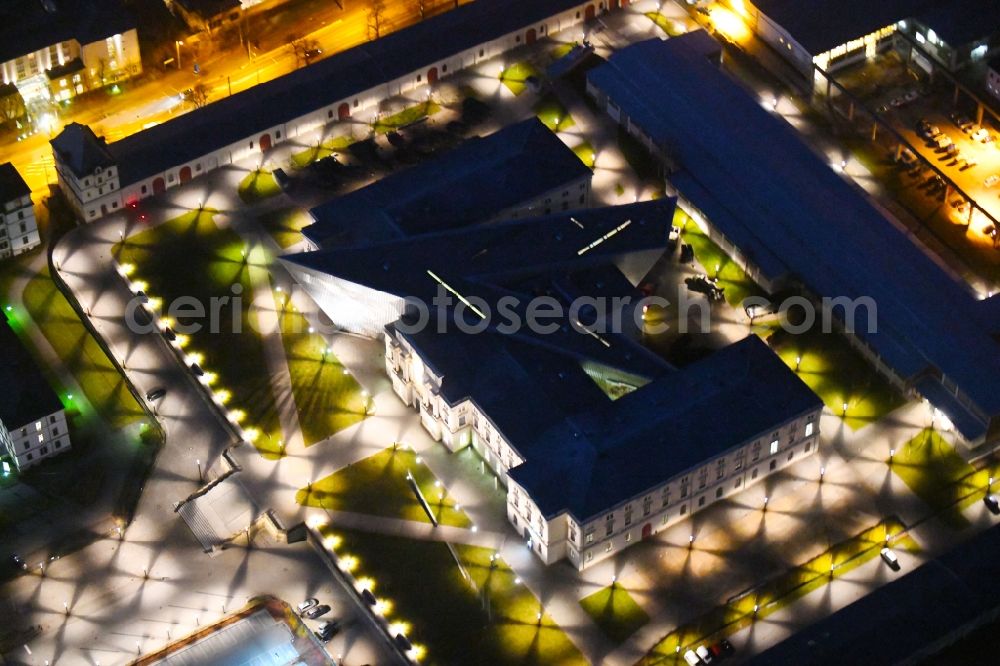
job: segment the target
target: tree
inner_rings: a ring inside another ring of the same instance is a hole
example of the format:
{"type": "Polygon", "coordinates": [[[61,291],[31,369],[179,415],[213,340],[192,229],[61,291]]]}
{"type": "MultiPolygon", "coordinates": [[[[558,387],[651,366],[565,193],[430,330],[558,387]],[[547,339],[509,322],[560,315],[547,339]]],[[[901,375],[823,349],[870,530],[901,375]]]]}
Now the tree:
{"type": "Polygon", "coordinates": [[[199,83],[184,92],[184,96],[185,100],[196,108],[203,108],[208,102],[208,89],[203,83],[199,83]]]}
{"type": "Polygon", "coordinates": [[[385,25],[384,15],[386,7],[384,0],[370,0],[367,15],[367,32],[369,40],[380,38],[385,25]]]}
{"type": "Polygon", "coordinates": [[[0,125],[20,119],[26,114],[26,108],[22,97],[17,89],[12,84],[8,87],[13,89],[5,92],[6,86],[0,85],[0,125]]]}
{"type": "Polygon", "coordinates": [[[296,59],[296,63],[307,66],[322,53],[319,43],[313,39],[300,39],[296,40],[290,40],[289,45],[296,59]]]}

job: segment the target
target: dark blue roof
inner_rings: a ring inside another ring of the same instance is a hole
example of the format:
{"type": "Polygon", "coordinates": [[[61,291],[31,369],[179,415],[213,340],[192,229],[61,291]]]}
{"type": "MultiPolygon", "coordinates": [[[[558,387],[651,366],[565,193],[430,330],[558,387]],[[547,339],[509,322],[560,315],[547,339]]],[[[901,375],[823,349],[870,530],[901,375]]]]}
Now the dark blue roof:
{"type": "Polygon", "coordinates": [[[582,522],[697,466],[754,437],[795,418],[822,408],[822,400],[754,334],[680,370],[669,373],[613,402],[570,415],[573,427],[536,432],[535,454],[509,475],[528,492],[548,518],[566,509],[582,522]],[[565,479],[565,484],[551,484],[553,478],[565,479]]]}
{"type": "Polygon", "coordinates": [[[971,624],[993,619],[1000,594],[1000,526],[995,526],[965,542],[944,555],[865,595],[853,603],[822,620],[795,633],[784,641],[751,659],[748,663],[755,665],[792,664],[799,666],[818,666],[849,664],[937,663],[931,657],[937,650],[966,634],[971,624]]]}
{"type": "Polygon", "coordinates": [[[134,19],[119,0],[3,0],[0,4],[0,62],[5,62],[64,41],[76,40],[83,44],[95,42],[136,27],[134,19]],[[50,6],[56,11],[47,11],[46,5],[50,6]]]}
{"type": "Polygon", "coordinates": [[[81,178],[91,174],[99,167],[104,168],[115,165],[115,161],[109,152],[104,139],[96,136],[88,126],[74,122],[65,126],[62,132],[50,141],[50,145],[63,163],[67,165],[76,176],[81,178]]]}
{"type": "Polygon", "coordinates": [[[914,15],[926,6],[933,4],[935,0],[841,0],[811,0],[806,10],[800,0],[748,0],[764,14],[786,30],[790,36],[814,56],[826,52],[832,48],[914,15]]]}
{"type": "Polygon", "coordinates": [[[944,375],[976,404],[981,425],[1000,413],[1000,347],[987,330],[979,303],[967,287],[948,275],[927,252],[913,243],[862,191],[839,175],[804,144],[792,126],[765,110],[744,88],[704,57],[704,35],[690,34],[667,41],[648,40],[614,53],[609,62],[589,72],[589,81],[610,96],[662,149],[674,156],[682,169],[669,177],[682,193],[772,281],[792,278],[822,297],[870,298],[876,305],[876,332],[868,332],[868,309],[858,308],[852,323],[857,334],[900,376],[911,381],[924,374],[944,375]]]}
{"type": "Polygon", "coordinates": [[[580,0],[477,0],[393,33],[342,52],[274,80],[222,99],[111,144],[110,149],[120,165],[122,183],[133,183],[296,118],[306,115],[383,83],[393,80],[479,44],[487,42],[577,5],[580,0]]]}
{"type": "Polygon", "coordinates": [[[11,163],[7,162],[0,165],[0,206],[8,202],[30,194],[30,189],[16,169],[11,163]]]}
{"type": "Polygon", "coordinates": [[[11,327],[5,317],[0,318],[0,386],[4,386],[0,402],[0,419],[8,429],[20,428],[50,414],[60,411],[63,407],[56,393],[50,386],[41,369],[11,327]]]}
{"type": "Polygon", "coordinates": [[[302,233],[318,245],[347,245],[428,233],[460,227],[475,221],[489,220],[506,210],[533,199],[570,181],[589,175],[590,171],[576,155],[535,116],[486,137],[469,139],[455,149],[422,164],[391,175],[363,188],[312,209],[311,214],[317,222],[305,228],[302,233]]]}

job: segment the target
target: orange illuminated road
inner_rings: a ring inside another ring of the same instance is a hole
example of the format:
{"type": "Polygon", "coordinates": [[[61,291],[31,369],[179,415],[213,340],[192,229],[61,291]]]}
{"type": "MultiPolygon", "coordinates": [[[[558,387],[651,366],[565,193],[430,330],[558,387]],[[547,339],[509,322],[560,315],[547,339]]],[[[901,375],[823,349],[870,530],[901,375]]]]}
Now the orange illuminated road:
{"type": "MultiPolygon", "coordinates": [[[[179,101],[181,91],[198,83],[204,84],[208,90],[209,103],[289,73],[301,65],[289,46],[283,44],[263,53],[255,53],[250,59],[244,47],[238,46],[199,63],[204,75],[196,78],[187,65],[194,64],[181,48],[183,71],[170,71],[157,80],[140,82],[118,98],[111,98],[99,105],[81,103],[82,108],[63,115],[50,134],[56,135],[64,124],[74,121],[89,125],[112,142],[139,131],[152,123],[159,123],[192,109],[190,105],[179,101]]],[[[318,43],[325,57],[368,41],[368,3],[355,0],[343,11],[330,2],[331,9],[310,18],[309,24],[297,26],[297,32],[318,43]],[[309,31],[312,23],[319,24],[309,31]]],[[[47,194],[47,184],[56,182],[48,134],[40,133],[21,141],[0,146],[0,161],[12,162],[36,194],[47,194]]],[[[414,0],[386,0],[383,16],[382,35],[420,21],[419,4],[414,0]]],[[[439,13],[455,6],[454,0],[431,0],[425,3],[429,12],[439,13]]]]}

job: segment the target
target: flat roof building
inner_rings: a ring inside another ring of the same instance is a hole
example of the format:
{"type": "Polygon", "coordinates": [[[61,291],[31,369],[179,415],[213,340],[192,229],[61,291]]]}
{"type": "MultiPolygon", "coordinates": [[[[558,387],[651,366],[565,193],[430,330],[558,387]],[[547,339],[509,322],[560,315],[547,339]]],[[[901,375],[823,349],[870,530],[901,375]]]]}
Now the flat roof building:
{"type": "Polygon", "coordinates": [[[0,321],[0,383],[4,388],[0,401],[0,449],[9,456],[18,470],[25,470],[48,458],[71,449],[70,438],[64,407],[58,396],[48,383],[44,375],[7,320],[0,321]]]}
{"type": "Polygon", "coordinates": [[[586,207],[589,202],[592,171],[565,144],[535,116],[527,120],[507,126],[491,135],[468,139],[456,148],[419,165],[387,176],[374,183],[311,210],[315,223],[303,229],[303,234],[316,247],[367,243],[453,229],[472,224],[548,214],[561,210],[586,207]]]}
{"type": "Polygon", "coordinates": [[[848,338],[894,381],[927,397],[971,443],[1000,438],[1000,334],[991,300],[982,301],[943,269],[925,248],[919,247],[858,188],[807,147],[789,123],[765,110],[757,99],[721,69],[704,32],[694,32],[668,41],[648,40],[623,49],[588,74],[588,90],[603,107],[666,161],[668,189],[680,192],[679,203],[767,291],[797,286],[816,298],[844,299],[831,313],[851,333],[848,338]]]}

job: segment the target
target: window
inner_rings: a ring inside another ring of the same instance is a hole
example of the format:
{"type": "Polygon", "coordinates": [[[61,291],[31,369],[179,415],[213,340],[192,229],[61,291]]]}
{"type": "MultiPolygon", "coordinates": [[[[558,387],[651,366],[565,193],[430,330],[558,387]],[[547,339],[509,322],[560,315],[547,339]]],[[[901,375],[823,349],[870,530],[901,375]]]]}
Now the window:
{"type": "Polygon", "coordinates": [[[644,517],[649,515],[651,511],[651,507],[652,501],[651,497],[647,496],[643,502],[643,515],[644,517]]]}
{"type": "Polygon", "coordinates": [[[723,488],[721,486],[716,489],[716,498],[721,498],[723,492],[723,488]]]}
{"type": "Polygon", "coordinates": [[[169,183],[173,183],[174,181],[174,175],[172,174],[168,174],[168,178],[167,179],[169,183]]]}
{"type": "Polygon", "coordinates": [[[627,532],[625,536],[625,540],[626,542],[630,542],[631,540],[631,533],[629,532],[627,532]]]}
{"type": "Polygon", "coordinates": [[[254,144],[253,140],[250,140],[249,143],[249,148],[253,150],[254,144]]]}
{"type": "Polygon", "coordinates": [[[738,471],[742,469],[744,463],[744,459],[745,453],[741,449],[736,455],[734,462],[734,471],[738,471]]]}
{"type": "Polygon", "coordinates": [[[48,448],[43,446],[42,448],[41,446],[41,455],[44,455],[48,453],[48,448]]]}
{"type": "Polygon", "coordinates": [[[705,496],[701,496],[698,501],[698,506],[700,507],[704,506],[705,502],[705,496]]]}
{"type": "Polygon", "coordinates": [[[117,209],[118,205],[118,203],[117,201],[113,201],[112,203],[112,207],[113,209],[117,209]]]}
{"type": "Polygon", "coordinates": [[[448,71],[448,67],[447,64],[442,64],[441,69],[442,73],[446,73],[448,71]]]}
{"type": "Polygon", "coordinates": [[[770,443],[770,455],[774,455],[778,452],[779,442],[776,436],[770,443]]]}
{"type": "Polygon", "coordinates": [[[57,427],[53,427],[51,430],[51,434],[54,436],[59,434],[59,431],[57,427]]]}
{"type": "Polygon", "coordinates": [[[484,49],[480,49],[479,53],[479,57],[483,57],[484,55],[484,49]]]}
{"type": "Polygon", "coordinates": [[[518,43],[520,43],[521,39],[520,35],[517,35],[515,38],[515,42],[518,43]]]}
{"type": "Polygon", "coordinates": [[[669,487],[664,488],[661,494],[661,507],[665,507],[669,505],[670,499],[670,491],[669,487]]]}
{"type": "Polygon", "coordinates": [[[707,484],[707,468],[702,468],[699,473],[699,477],[698,484],[699,490],[705,488],[707,484]]]}
{"type": "Polygon", "coordinates": [[[464,414],[459,417],[459,425],[460,427],[464,427],[467,422],[467,418],[464,414]]]}
{"type": "Polygon", "coordinates": [[[794,455],[794,451],[789,451],[787,458],[788,461],[791,461],[794,455]]]}
{"type": "Polygon", "coordinates": [[[605,546],[605,552],[611,552],[613,546],[612,542],[608,541],[605,546]]]}
{"type": "Polygon", "coordinates": [[[35,425],[36,432],[41,430],[42,426],[42,422],[41,421],[37,421],[35,425]]]}
{"type": "Polygon", "coordinates": [[[718,480],[722,479],[725,474],[725,460],[723,459],[717,460],[716,479],[718,480]]]}
{"type": "Polygon", "coordinates": [[[686,498],[689,493],[689,482],[687,476],[681,480],[680,498],[686,498]]]}
{"type": "Polygon", "coordinates": [[[518,524],[518,518],[516,514],[515,513],[512,517],[512,522],[516,527],[518,524]]]}
{"type": "Polygon", "coordinates": [[[680,510],[680,515],[685,515],[687,511],[687,506],[686,504],[682,504],[680,510]]]}
{"type": "Polygon", "coordinates": [[[32,453],[28,453],[26,457],[29,461],[33,459],[33,455],[32,453]]]}
{"type": "Polygon", "coordinates": [[[420,74],[418,74],[416,79],[419,84],[422,80],[422,75],[420,74]]]}
{"type": "Polygon", "coordinates": [[[808,437],[813,435],[814,431],[814,425],[811,421],[805,424],[805,436],[808,437]]]}
{"type": "Polygon", "coordinates": [[[756,461],[759,459],[761,446],[759,440],[753,443],[751,450],[751,460],[756,461]]]}
{"type": "Polygon", "coordinates": [[[277,139],[281,139],[281,131],[279,130],[277,130],[275,134],[276,138],[277,139]]]}
{"type": "Polygon", "coordinates": [[[353,100],[353,107],[355,108],[359,107],[359,101],[357,98],[353,100]]]}
{"type": "Polygon", "coordinates": [[[772,471],[775,470],[776,466],[776,462],[775,460],[771,460],[769,465],[769,469],[772,471]]]}
{"type": "Polygon", "coordinates": [[[142,194],[146,194],[148,191],[148,186],[144,184],[141,188],[141,192],[142,194]]]}
{"type": "Polygon", "coordinates": [[[608,537],[612,535],[614,527],[614,522],[609,520],[606,524],[606,537],[608,537]]]}
{"type": "Polygon", "coordinates": [[[742,481],[742,477],[737,477],[737,478],[734,485],[734,489],[738,489],[741,485],[742,481]]]}
{"type": "Polygon", "coordinates": [[[199,172],[200,173],[202,169],[202,167],[200,163],[196,163],[195,168],[195,172],[199,172]]]}
{"type": "Polygon", "coordinates": [[[327,115],[329,120],[333,118],[333,110],[328,110],[327,115]]]}
{"type": "Polygon", "coordinates": [[[758,470],[756,467],[752,472],[751,479],[756,479],[758,476],[758,470]]]}
{"type": "Polygon", "coordinates": [[[594,538],[594,534],[593,530],[588,530],[585,535],[585,542],[588,544],[593,543],[594,538]]]}
{"type": "Polygon", "coordinates": [[[55,444],[55,449],[57,449],[61,448],[61,441],[56,441],[55,444]]]}
{"type": "Polygon", "coordinates": [[[55,415],[50,415],[49,420],[51,424],[55,424],[56,423],[56,419],[55,415]]]}
{"type": "Polygon", "coordinates": [[[804,446],[804,452],[808,453],[811,449],[812,446],[812,442],[807,442],[804,446]]]}
{"type": "Polygon", "coordinates": [[[569,540],[575,543],[576,539],[576,529],[571,526],[570,525],[569,532],[569,540]]]}
{"type": "Polygon", "coordinates": [[[593,553],[592,551],[588,551],[586,555],[586,559],[588,562],[593,560],[593,553]]]}
{"type": "Polygon", "coordinates": [[[632,522],[632,510],[631,506],[627,506],[625,510],[624,517],[625,515],[624,521],[625,527],[629,526],[632,522]]]}

